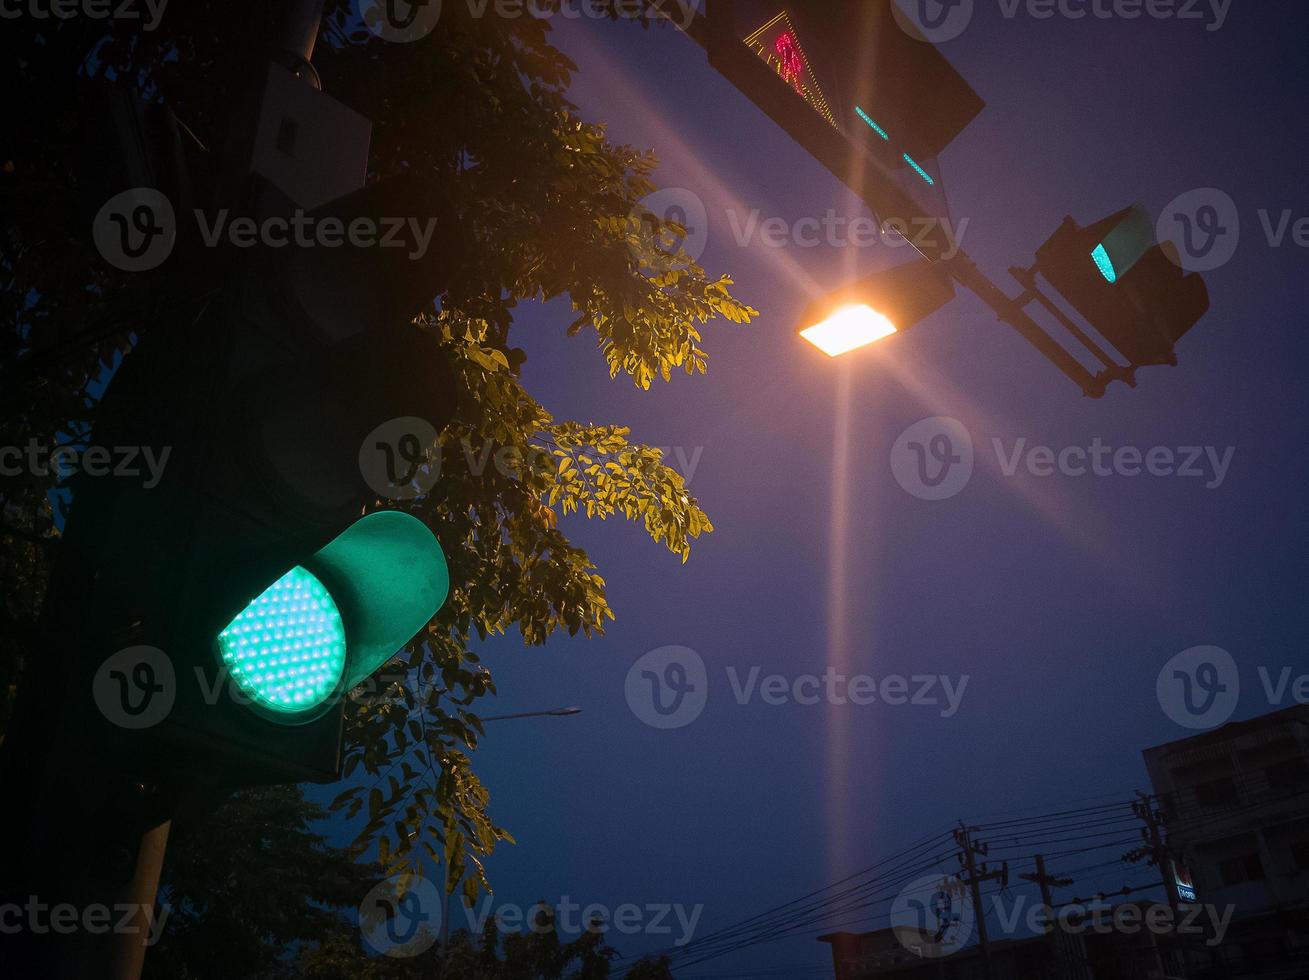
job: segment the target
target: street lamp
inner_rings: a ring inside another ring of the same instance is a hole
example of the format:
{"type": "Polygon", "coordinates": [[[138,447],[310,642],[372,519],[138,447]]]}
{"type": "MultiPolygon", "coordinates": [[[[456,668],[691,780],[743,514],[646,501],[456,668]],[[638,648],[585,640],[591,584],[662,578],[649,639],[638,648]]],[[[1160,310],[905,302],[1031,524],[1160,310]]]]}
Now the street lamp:
{"type": "Polygon", "coordinates": [[[867,345],[897,332],[897,328],[891,320],[865,303],[840,306],[825,319],[809,327],[803,327],[799,332],[802,337],[832,358],[867,345]]]}
{"type": "Polygon", "coordinates": [[[954,288],[948,272],[942,264],[920,259],[873,274],[854,286],[823,298],[809,307],[801,318],[798,334],[830,357],[839,356],[908,329],[949,302],[954,296],[954,288]]]}

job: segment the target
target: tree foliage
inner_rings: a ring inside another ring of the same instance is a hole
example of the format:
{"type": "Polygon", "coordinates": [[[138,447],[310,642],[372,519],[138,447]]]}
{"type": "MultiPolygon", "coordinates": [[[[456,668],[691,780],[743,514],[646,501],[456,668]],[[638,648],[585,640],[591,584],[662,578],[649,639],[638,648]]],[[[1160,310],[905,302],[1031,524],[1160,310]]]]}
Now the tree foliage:
{"type": "Polygon", "coordinates": [[[554,910],[541,902],[534,910],[529,928],[515,931],[500,931],[494,916],[489,916],[477,935],[462,929],[451,936],[448,948],[437,947],[411,958],[369,957],[340,932],[304,952],[295,963],[296,977],[306,980],[442,980],[455,977],[465,980],[603,980],[619,975],[628,980],[673,980],[666,956],[646,956],[624,968],[618,961],[618,952],[605,942],[606,924],[594,919],[572,939],[562,939],[554,910]]]}
{"type": "Polygon", "coordinates": [[[177,822],[177,831],[171,836],[160,900],[165,909],[159,941],[146,960],[146,977],[176,980],[226,980],[231,977],[296,976],[298,954],[346,935],[348,925],[340,910],[353,910],[372,883],[378,871],[350,849],[335,847],[312,828],[326,815],[321,807],[304,799],[298,786],[285,785],[246,790],[201,819],[177,822]]]}
{"type": "Polygon", "coordinates": [[[532,910],[529,928],[502,930],[490,914],[476,934],[457,929],[444,949],[439,943],[410,957],[383,957],[366,948],[355,925],[359,902],[382,874],[376,863],[362,861],[354,849],[335,846],[312,828],[323,821],[324,809],[305,798],[299,786],[285,785],[246,790],[205,816],[181,823],[172,837],[160,899],[164,909],[159,940],[146,959],[145,980],[368,980],[417,980],[458,978],[462,980],[604,980],[614,974],[633,980],[672,980],[666,960],[655,957],[642,958],[625,969],[615,963],[618,952],[606,943],[607,924],[595,919],[574,935],[561,936],[555,912],[543,902],[532,910]]]}

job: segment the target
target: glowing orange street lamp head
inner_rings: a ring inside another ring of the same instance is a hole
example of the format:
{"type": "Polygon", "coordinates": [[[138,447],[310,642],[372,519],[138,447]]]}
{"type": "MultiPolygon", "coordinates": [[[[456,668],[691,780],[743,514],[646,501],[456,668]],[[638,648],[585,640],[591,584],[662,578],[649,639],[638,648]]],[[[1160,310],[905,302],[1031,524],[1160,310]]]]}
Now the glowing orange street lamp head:
{"type": "Polygon", "coordinates": [[[825,319],[818,323],[800,330],[800,335],[830,357],[835,357],[867,345],[897,332],[897,327],[886,317],[865,303],[841,306],[825,319]]]}
{"type": "Polygon", "coordinates": [[[947,269],[940,264],[921,259],[879,272],[850,288],[824,298],[807,308],[798,331],[801,337],[832,358],[848,353],[907,329],[943,306],[954,296],[954,288],[947,269]]]}

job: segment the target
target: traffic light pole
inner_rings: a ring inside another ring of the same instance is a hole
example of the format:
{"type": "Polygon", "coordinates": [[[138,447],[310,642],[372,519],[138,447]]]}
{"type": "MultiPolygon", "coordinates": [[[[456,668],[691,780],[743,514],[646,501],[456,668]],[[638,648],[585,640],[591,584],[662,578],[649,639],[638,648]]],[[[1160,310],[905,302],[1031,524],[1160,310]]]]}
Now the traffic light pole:
{"type": "Polygon", "coordinates": [[[9,939],[4,962],[17,974],[58,978],[139,979],[155,919],[155,906],[171,814],[180,800],[175,788],[156,783],[151,765],[104,738],[106,732],[88,712],[93,672],[82,653],[99,648],[93,626],[107,618],[96,592],[105,570],[87,561],[86,524],[70,523],[47,594],[40,629],[18,699],[18,708],[0,757],[4,784],[14,789],[0,822],[11,849],[0,875],[0,902],[33,903],[36,908],[105,909],[111,917],[111,928],[66,934],[59,930],[24,929],[9,939]]]}
{"type": "Polygon", "coordinates": [[[307,63],[311,62],[320,28],[324,0],[290,0],[287,5],[287,11],[282,40],[283,51],[299,58],[307,63]]]}
{"type": "MultiPolygon", "coordinates": [[[[144,830],[137,841],[135,863],[131,878],[121,892],[122,899],[133,911],[129,929],[114,932],[109,967],[111,980],[140,980],[150,938],[153,933],[157,899],[172,822],[170,818],[144,830]]],[[[278,40],[283,55],[303,64],[316,87],[318,83],[311,61],[320,27],[324,0],[289,0],[278,40]]],[[[243,125],[245,120],[235,120],[236,125],[243,125]]]]}
{"type": "Polygon", "coordinates": [[[134,874],[124,893],[124,901],[134,909],[130,922],[131,930],[115,933],[111,972],[112,980],[136,980],[141,976],[148,947],[148,937],[153,933],[156,901],[171,824],[171,819],[145,831],[140,838],[134,874]]]}

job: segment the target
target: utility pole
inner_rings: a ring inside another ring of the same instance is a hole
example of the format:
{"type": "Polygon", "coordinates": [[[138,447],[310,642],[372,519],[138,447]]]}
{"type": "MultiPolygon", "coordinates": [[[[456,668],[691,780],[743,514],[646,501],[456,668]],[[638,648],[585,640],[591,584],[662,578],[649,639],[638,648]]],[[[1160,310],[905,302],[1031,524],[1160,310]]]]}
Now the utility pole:
{"type": "MultiPolygon", "coordinates": [[[[1173,914],[1172,921],[1176,923],[1179,903],[1174,882],[1170,880],[1168,850],[1161,833],[1162,815],[1152,796],[1138,791],[1138,799],[1132,803],[1133,812],[1145,825],[1140,829],[1144,845],[1123,855],[1124,860],[1135,863],[1143,859],[1156,866],[1160,874],[1166,897],[1173,914]]],[[[1157,937],[1150,932],[1150,942],[1160,976],[1168,976],[1157,937]]],[[[1179,964],[1185,977],[1185,961],[1179,964]]]]}
{"type": "Polygon", "coordinates": [[[990,849],[987,844],[973,841],[972,836],[977,830],[964,825],[961,820],[959,829],[954,831],[954,837],[962,852],[957,857],[967,874],[965,883],[969,886],[978,927],[979,943],[982,953],[983,968],[985,980],[994,980],[986,918],[981,897],[981,884],[987,881],[1000,879],[1002,888],[1008,885],[1008,865],[1006,860],[997,870],[990,870],[984,860],[979,867],[976,859],[979,855],[984,858],[990,849]]]}
{"type": "Polygon", "coordinates": [[[1132,803],[1133,813],[1144,823],[1141,832],[1145,846],[1124,855],[1125,859],[1135,862],[1145,858],[1158,868],[1171,909],[1176,913],[1178,909],[1178,899],[1173,882],[1169,880],[1169,864],[1168,851],[1161,832],[1163,824],[1161,811],[1155,806],[1153,798],[1138,791],[1138,800],[1132,803]]]}
{"type": "Polygon", "coordinates": [[[1043,930],[1047,938],[1047,946],[1050,954],[1052,969],[1060,970],[1059,962],[1060,952],[1054,922],[1054,907],[1052,891],[1053,886],[1064,887],[1073,884],[1073,879],[1047,874],[1044,856],[1038,853],[1035,857],[1036,871],[1032,873],[1020,874],[1020,879],[1037,884],[1041,892],[1043,912],[1043,930]]]}
{"type": "Polygon", "coordinates": [[[1047,873],[1044,856],[1038,853],[1035,857],[1036,871],[1032,873],[1020,874],[1018,878],[1037,884],[1041,891],[1044,916],[1044,932],[1048,935],[1053,932],[1053,909],[1052,886],[1065,887],[1073,883],[1073,879],[1067,878],[1061,878],[1047,873]]]}

